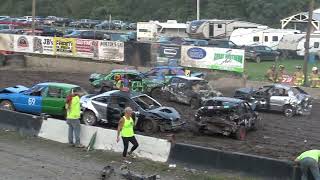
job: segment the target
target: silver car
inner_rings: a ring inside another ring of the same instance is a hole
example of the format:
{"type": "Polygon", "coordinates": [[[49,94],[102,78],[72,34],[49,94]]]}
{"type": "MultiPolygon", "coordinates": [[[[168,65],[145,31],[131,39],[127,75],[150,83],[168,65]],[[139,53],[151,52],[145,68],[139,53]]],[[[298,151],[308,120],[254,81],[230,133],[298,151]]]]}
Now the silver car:
{"type": "Polygon", "coordinates": [[[308,115],[311,113],[312,105],[312,97],[304,91],[301,88],[282,84],[273,84],[275,85],[263,86],[257,90],[250,88],[241,88],[236,91],[234,97],[246,100],[252,104],[258,110],[263,110],[282,111],[286,117],[291,117],[295,115],[308,115]]]}

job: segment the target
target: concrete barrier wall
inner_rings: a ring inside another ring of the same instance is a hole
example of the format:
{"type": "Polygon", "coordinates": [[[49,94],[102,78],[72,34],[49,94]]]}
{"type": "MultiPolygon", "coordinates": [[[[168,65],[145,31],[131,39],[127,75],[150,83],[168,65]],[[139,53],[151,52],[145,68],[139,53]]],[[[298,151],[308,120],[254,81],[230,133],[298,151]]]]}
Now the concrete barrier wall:
{"type": "Polygon", "coordinates": [[[37,116],[30,115],[22,113],[13,112],[4,110],[0,110],[0,128],[5,129],[17,131],[22,134],[25,135],[37,136],[41,127],[42,121],[42,119],[37,116]]]}
{"type": "MultiPolygon", "coordinates": [[[[123,148],[123,142],[116,143],[116,137],[117,131],[113,130],[96,127],[91,126],[81,125],[81,132],[80,136],[81,140],[81,144],[88,145],[93,134],[97,132],[96,140],[94,148],[102,150],[110,150],[116,152],[122,152],[123,148]]],[[[167,161],[170,153],[171,144],[166,140],[149,137],[139,135],[135,135],[140,145],[136,152],[137,156],[140,157],[150,159],[154,161],[165,162],[167,161]]],[[[68,143],[68,126],[65,121],[58,120],[54,119],[43,120],[42,126],[40,130],[39,137],[63,143],[68,143]]]]}

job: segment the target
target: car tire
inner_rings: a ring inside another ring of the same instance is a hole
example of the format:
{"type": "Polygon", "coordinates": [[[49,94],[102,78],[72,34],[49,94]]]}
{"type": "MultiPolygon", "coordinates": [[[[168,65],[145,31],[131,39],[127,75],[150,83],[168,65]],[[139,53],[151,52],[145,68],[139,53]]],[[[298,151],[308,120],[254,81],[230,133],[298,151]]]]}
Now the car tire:
{"type": "Polygon", "coordinates": [[[261,63],[261,57],[259,56],[258,55],[255,59],[256,63],[261,63]]]}
{"type": "Polygon", "coordinates": [[[94,126],[97,125],[97,118],[95,114],[94,113],[94,112],[88,110],[84,112],[82,119],[83,123],[90,126],[94,126]]]}
{"type": "Polygon", "coordinates": [[[0,102],[0,109],[8,110],[13,111],[15,111],[15,108],[12,102],[7,100],[4,100],[0,102]]]}
{"type": "Polygon", "coordinates": [[[237,140],[244,141],[246,137],[247,132],[245,127],[244,126],[240,126],[236,132],[235,135],[235,137],[237,140]]]}
{"type": "Polygon", "coordinates": [[[198,98],[191,98],[190,102],[190,106],[192,109],[196,109],[199,108],[200,104],[200,102],[198,98]]]}
{"type": "Polygon", "coordinates": [[[290,105],[286,105],[283,110],[283,112],[285,116],[285,117],[290,118],[294,116],[295,115],[294,108],[291,106],[290,105]]]}
{"type": "Polygon", "coordinates": [[[108,86],[103,86],[100,91],[100,93],[102,93],[107,92],[112,90],[112,88],[108,86]]]}
{"type": "Polygon", "coordinates": [[[158,131],[159,129],[159,127],[158,122],[157,122],[154,120],[147,119],[143,121],[142,124],[142,131],[143,131],[147,134],[152,134],[158,131]]]}
{"type": "Polygon", "coordinates": [[[152,89],[151,94],[150,92],[151,97],[155,98],[156,99],[160,99],[162,97],[162,93],[161,88],[157,87],[157,88],[152,89]]]}

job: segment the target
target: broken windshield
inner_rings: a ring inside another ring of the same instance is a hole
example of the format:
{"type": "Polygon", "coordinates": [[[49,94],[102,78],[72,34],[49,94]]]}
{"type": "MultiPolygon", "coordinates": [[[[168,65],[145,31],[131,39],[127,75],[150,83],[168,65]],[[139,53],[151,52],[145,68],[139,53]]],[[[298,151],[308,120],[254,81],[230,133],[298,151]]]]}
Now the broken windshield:
{"type": "Polygon", "coordinates": [[[146,95],[142,95],[140,96],[134,97],[132,100],[139,105],[142,109],[147,110],[155,109],[156,108],[161,107],[161,104],[160,104],[148,96],[146,95]]]}

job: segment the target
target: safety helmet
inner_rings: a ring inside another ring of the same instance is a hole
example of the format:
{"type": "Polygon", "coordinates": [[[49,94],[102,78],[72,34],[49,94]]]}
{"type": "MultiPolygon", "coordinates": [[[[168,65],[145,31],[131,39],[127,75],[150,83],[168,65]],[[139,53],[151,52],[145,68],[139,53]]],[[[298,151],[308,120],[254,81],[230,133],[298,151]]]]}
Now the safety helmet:
{"type": "Polygon", "coordinates": [[[319,69],[317,67],[313,67],[312,70],[313,71],[317,71],[319,69]]]}
{"type": "Polygon", "coordinates": [[[279,65],[279,68],[284,68],[284,65],[279,65]]]}

